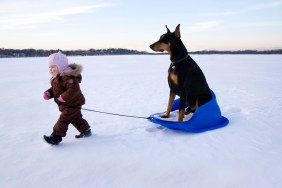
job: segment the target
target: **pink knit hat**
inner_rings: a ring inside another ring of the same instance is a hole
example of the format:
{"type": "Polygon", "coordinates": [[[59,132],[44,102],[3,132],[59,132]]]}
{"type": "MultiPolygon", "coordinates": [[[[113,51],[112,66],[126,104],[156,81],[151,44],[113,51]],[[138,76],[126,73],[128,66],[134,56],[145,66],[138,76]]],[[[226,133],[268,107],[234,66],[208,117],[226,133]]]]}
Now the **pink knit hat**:
{"type": "Polygon", "coordinates": [[[59,50],[59,52],[51,54],[48,58],[48,61],[49,67],[55,65],[59,68],[58,69],[59,73],[61,73],[68,69],[69,68],[68,64],[68,60],[67,56],[62,53],[59,50]]]}

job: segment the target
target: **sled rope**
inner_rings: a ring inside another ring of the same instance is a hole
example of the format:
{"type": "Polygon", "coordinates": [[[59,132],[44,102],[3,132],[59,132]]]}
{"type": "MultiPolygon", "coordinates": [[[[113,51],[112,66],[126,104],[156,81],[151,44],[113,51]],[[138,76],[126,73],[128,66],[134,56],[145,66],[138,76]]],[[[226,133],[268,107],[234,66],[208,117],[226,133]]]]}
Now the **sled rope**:
{"type": "Polygon", "coordinates": [[[146,119],[150,119],[150,117],[135,116],[131,115],[127,115],[114,113],[101,111],[90,109],[85,108],[81,108],[82,110],[94,112],[103,114],[112,115],[125,117],[132,118],[146,119]]]}
{"type": "MultiPolygon", "coordinates": [[[[111,115],[126,117],[131,118],[147,119],[152,119],[149,117],[137,116],[129,115],[114,113],[101,111],[90,109],[80,107],[76,107],[69,105],[63,104],[67,107],[72,108],[78,108],[82,110],[93,112],[104,114],[111,115]]],[[[55,101],[59,106],[60,104],[55,101]]]]}

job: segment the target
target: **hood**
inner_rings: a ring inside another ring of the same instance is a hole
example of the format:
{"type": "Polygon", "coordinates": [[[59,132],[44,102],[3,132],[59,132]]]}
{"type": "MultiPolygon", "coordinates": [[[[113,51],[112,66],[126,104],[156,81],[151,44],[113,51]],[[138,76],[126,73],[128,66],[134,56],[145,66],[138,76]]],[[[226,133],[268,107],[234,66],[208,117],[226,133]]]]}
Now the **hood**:
{"type": "Polygon", "coordinates": [[[72,76],[76,77],[81,75],[82,71],[82,69],[83,69],[81,65],[75,64],[69,64],[69,68],[64,71],[59,75],[64,76],[64,75],[68,76],[72,76]]]}

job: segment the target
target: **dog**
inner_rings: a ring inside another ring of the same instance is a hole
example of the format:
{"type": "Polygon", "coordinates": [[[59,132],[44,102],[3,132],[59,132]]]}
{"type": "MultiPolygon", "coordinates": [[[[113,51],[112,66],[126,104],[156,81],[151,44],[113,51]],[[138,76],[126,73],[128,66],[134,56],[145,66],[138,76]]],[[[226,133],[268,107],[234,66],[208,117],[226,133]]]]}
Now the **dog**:
{"type": "Polygon", "coordinates": [[[171,63],[168,70],[168,84],[170,89],[170,93],[169,98],[167,109],[164,115],[161,116],[164,118],[168,118],[170,115],[171,109],[176,96],[177,94],[180,98],[180,103],[178,119],[179,122],[183,121],[184,116],[185,114],[194,113],[197,108],[202,105],[208,102],[212,97],[211,92],[205,77],[202,71],[195,61],[190,57],[186,48],[180,38],[180,25],[179,23],[172,33],[166,25],[167,33],[161,35],[158,41],[150,45],[150,48],[154,51],[158,52],[162,52],[166,51],[170,57],[171,63]]]}

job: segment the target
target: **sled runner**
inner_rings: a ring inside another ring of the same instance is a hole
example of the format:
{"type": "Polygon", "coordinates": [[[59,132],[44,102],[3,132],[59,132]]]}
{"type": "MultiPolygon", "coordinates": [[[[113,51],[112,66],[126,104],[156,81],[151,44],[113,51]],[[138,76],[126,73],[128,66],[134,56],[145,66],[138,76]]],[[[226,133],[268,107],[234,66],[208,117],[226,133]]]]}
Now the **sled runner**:
{"type": "Polygon", "coordinates": [[[220,109],[216,100],[216,97],[213,91],[211,91],[212,97],[210,101],[203,105],[197,108],[194,114],[190,114],[186,115],[182,123],[177,121],[178,111],[180,103],[180,99],[176,99],[173,104],[170,118],[162,118],[161,115],[165,113],[160,113],[152,114],[149,119],[154,123],[159,124],[165,127],[172,129],[180,130],[189,132],[193,133],[197,133],[215,129],[220,128],[226,126],[229,122],[229,120],[225,117],[221,115],[221,113],[220,109]]]}

